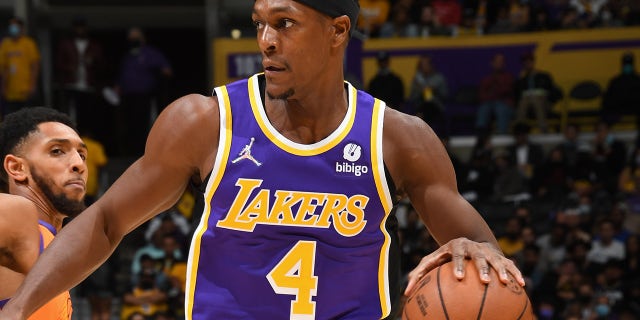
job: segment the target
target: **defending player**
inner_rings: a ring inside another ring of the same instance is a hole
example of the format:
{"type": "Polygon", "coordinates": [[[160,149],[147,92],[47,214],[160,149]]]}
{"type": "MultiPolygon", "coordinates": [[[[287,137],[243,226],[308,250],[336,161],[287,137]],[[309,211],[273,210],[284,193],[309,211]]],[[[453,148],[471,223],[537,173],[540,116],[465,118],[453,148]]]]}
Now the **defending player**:
{"type": "MultiPolygon", "coordinates": [[[[7,116],[0,126],[0,155],[3,160],[2,181],[7,184],[9,194],[0,194],[0,310],[12,296],[32,266],[60,229],[64,218],[75,216],[84,209],[84,199],[87,174],[85,159],[87,150],[68,116],[49,108],[23,108],[7,116]]],[[[29,319],[56,320],[71,320],[72,309],[68,291],[54,298],[33,314],[29,319]]]]}

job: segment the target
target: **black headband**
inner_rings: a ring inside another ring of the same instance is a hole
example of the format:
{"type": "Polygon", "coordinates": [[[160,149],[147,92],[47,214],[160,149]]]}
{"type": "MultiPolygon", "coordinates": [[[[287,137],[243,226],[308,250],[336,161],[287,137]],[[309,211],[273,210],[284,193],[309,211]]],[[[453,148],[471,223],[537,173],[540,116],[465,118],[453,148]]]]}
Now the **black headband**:
{"type": "Polygon", "coordinates": [[[294,0],[314,9],[333,18],[345,15],[349,17],[351,24],[350,35],[355,30],[360,8],[359,5],[358,0],[294,0]]]}

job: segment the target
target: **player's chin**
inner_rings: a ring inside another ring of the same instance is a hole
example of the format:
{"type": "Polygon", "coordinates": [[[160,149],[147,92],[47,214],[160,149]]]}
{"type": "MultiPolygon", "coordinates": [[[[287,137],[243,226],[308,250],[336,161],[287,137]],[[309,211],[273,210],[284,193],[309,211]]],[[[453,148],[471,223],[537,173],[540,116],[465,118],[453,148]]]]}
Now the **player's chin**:
{"type": "Polygon", "coordinates": [[[268,97],[273,100],[286,100],[290,98],[294,95],[294,91],[291,87],[287,87],[274,85],[272,86],[267,86],[266,91],[268,97]]]}
{"type": "Polygon", "coordinates": [[[86,191],[83,189],[73,189],[75,190],[70,190],[65,194],[68,199],[72,201],[76,201],[79,202],[84,201],[84,199],[86,195],[86,191]]]}

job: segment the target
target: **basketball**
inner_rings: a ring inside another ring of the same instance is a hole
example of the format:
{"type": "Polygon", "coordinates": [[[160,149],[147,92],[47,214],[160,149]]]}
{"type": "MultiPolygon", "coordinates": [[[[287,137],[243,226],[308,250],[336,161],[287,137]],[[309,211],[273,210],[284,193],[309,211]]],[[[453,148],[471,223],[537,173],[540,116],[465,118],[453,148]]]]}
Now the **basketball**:
{"type": "Polygon", "coordinates": [[[509,284],[505,285],[500,280],[496,271],[491,268],[490,275],[491,281],[487,284],[481,283],[475,264],[470,261],[465,261],[466,270],[464,279],[460,281],[454,277],[452,262],[448,262],[430,271],[418,282],[416,290],[406,301],[402,315],[402,320],[413,320],[426,319],[433,320],[446,319],[450,320],[471,319],[483,319],[487,320],[504,319],[520,319],[524,320],[534,319],[531,304],[523,287],[519,285],[515,279],[511,278],[509,284]]]}

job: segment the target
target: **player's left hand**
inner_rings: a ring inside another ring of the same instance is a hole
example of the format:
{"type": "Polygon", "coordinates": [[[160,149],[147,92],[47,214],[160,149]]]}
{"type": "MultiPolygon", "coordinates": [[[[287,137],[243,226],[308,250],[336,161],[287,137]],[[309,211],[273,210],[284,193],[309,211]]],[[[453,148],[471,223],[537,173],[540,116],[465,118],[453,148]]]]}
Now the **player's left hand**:
{"type": "Polygon", "coordinates": [[[489,272],[490,268],[494,268],[497,272],[501,281],[506,284],[509,282],[508,272],[518,281],[521,286],[525,285],[524,279],[521,273],[515,265],[513,261],[507,258],[496,248],[492,244],[472,241],[466,238],[457,238],[446,243],[430,254],[422,258],[418,266],[411,271],[408,275],[408,284],[404,294],[408,296],[413,292],[416,283],[431,270],[448,261],[452,261],[454,265],[454,276],[460,280],[464,278],[465,266],[466,260],[471,259],[475,264],[482,282],[487,283],[490,281],[489,272]]]}

